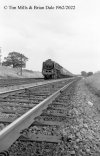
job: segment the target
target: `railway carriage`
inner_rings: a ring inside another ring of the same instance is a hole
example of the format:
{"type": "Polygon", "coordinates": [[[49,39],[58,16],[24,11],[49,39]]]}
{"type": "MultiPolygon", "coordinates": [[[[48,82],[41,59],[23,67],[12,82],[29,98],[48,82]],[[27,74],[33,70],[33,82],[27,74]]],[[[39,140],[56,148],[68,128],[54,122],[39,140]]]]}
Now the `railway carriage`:
{"type": "Polygon", "coordinates": [[[50,59],[49,59],[44,62],[43,63],[42,69],[42,73],[45,79],[53,79],[62,78],[66,78],[74,76],[74,75],[60,65],[54,61],[53,61],[50,59]]]}

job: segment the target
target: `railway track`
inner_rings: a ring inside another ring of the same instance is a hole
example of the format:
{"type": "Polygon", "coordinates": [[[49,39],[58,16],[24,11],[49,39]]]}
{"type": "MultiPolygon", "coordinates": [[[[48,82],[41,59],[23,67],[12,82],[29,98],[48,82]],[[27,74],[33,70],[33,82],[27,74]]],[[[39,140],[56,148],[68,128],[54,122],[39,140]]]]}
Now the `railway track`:
{"type": "Polygon", "coordinates": [[[77,79],[68,79],[66,80],[60,81],[48,84],[49,85],[40,86],[40,88],[23,89],[19,94],[19,92],[14,94],[15,95],[10,95],[6,97],[0,98],[0,105],[2,113],[3,115],[3,113],[7,114],[7,117],[1,117],[0,121],[1,125],[1,129],[4,128],[1,132],[0,135],[0,151],[3,156],[4,152],[6,156],[6,154],[11,156],[15,155],[26,156],[32,156],[30,155],[39,156],[46,156],[44,155],[56,156],[56,153],[53,153],[55,148],[58,147],[59,143],[61,142],[63,138],[60,132],[60,126],[67,120],[69,120],[68,110],[71,106],[69,104],[70,99],[72,94],[74,93],[74,89],[73,89],[76,83],[77,79]],[[7,150],[8,148],[8,151],[2,152],[3,150],[7,150]],[[3,127],[8,126],[5,128],[3,127]],[[67,87],[67,92],[66,90],[67,87]]]}
{"type": "MultiPolygon", "coordinates": [[[[23,89],[19,89],[9,92],[5,92],[5,94],[1,94],[0,97],[0,130],[12,122],[26,112],[30,109],[37,105],[38,104],[49,96],[54,92],[63,86],[64,86],[64,84],[63,81],[58,81],[57,82],[55,81],[48,84],[49,80],[46,84],[44,83],[43,83],[44,85],[41,84],[40,86],[32,87],[30,89],[30,87],[23,89]]],[[[64,81],[66,83],[67,83],[71,80],[64,81]]]]}
{"type": "Polygon", "coordinates": [[[12,86],[18,85],[16,86],[20,85],[33,83],[45,81],[44,80],[43,78],[18,78],[16,79],[0,79],[0,88],[12,86]]]}

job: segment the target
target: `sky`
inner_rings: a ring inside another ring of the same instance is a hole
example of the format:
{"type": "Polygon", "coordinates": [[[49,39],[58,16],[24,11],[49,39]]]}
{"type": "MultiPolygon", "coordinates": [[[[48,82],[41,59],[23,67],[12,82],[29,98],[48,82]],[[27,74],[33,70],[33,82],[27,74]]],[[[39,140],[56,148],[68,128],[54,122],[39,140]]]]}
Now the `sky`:
{"type": "Polygon", "coordinates": [[[100,71],[100,0],[0,0],[0,38],[1,56],[2,54],[1,60],[9,54],[7,53],[14,51],[19,52],[25,55],[29,59],[26,64],[26,68],[31,70],[38,71],[42,71],[42,63],[49,58],[60,64],[63,67],[75,74],[80,74],[81,71],[85,71],[87,72],[91,71],[93,72],[100,71]],[[66,8],[66,6],[75,6],[75,9],[60,9],[56,9],[56,6],[63,6],[66,8]],[[29,7],[30,5],[33,9],[18,9],[18,6],[24,6],[29,7]],[[34,6],[43,7],[45,9],[34,9],[34,6]],[[46,6],[51,6],[55,9],[46,9],[46,6]],[[17,9],[13,9],[14,6],[17,9]]]}

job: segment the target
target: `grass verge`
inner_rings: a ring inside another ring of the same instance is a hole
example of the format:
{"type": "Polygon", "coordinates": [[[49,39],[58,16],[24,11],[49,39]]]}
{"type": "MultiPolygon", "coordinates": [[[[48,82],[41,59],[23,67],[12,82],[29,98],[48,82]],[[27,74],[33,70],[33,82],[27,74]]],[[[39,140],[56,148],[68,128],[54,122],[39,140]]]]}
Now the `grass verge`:
{"type": "Polygon", "coordinates": [[[85,79],[85,83],[87,86],[92,92],[93,93],[99,97],[100,97],[100,72],[96,73],[94,75],[90,76],[85,79]]]}

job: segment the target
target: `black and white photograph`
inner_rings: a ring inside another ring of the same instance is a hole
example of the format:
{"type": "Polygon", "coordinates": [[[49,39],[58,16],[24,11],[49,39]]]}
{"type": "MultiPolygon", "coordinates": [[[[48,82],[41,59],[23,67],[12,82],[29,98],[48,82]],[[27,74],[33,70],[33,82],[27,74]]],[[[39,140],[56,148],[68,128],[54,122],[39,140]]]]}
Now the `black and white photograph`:
{"type": "Polygon", "coordinates": [[[100,1],[98,0],[21,0],[1,0],[0,3],[0,156],[100,156],[100,1]]]}

